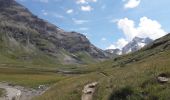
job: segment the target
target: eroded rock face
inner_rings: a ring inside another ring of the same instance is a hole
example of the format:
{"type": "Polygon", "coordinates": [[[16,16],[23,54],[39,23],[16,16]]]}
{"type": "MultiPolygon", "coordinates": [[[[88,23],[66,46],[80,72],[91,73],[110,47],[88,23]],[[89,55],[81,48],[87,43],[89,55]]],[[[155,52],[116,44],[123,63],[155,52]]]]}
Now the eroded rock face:
{"type": "Polygon", "coordinates": [[[81,52],[86,52],[95,59],[99,59],[106,58],[108,57],[106,53],[102,50],[98,48],[91,44],[89,40],[83,35],[79,33],[75,32],[67,32],[61,29],[56,26],[41,19],[34,15],[26,8],[19,4],[14,0],[0,0],[0,21],[1,19],[0,26],[0,34],[4,33],[4,35],[8,38],[14,39],[18,43],[23,45],[24,46],[30,45],[35,48],[36,48],[49,55],[57,57],[61,50],[63,49],[70,53],[81,52]]]}

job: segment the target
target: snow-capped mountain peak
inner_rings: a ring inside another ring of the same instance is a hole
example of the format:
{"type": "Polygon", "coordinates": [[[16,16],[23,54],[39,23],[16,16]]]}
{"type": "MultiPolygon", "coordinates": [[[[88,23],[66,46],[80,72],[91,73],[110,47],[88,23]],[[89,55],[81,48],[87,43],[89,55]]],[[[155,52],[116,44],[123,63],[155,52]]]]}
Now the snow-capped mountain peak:
{"type": "Polygon", "coordinates": [[[122,48],[122,54],[126,54],[132,52],[134,52],[140,49],[146,45],[152,42],[153,40],[149,38],[145,38],[135,37],[135,38],[122,48]]]}
{"type": "Polygon", "coordinates": [[[131,40],[133,41],[131,41],[121,49],[109,49],[105,50],[105,52],[110,54],[113,55],[119,55],[126,54],[137,51],[138,50],[142,48],[146,45],[152,42],[153,40],[149,38],[144,38],[136,37],[131,40]]]}

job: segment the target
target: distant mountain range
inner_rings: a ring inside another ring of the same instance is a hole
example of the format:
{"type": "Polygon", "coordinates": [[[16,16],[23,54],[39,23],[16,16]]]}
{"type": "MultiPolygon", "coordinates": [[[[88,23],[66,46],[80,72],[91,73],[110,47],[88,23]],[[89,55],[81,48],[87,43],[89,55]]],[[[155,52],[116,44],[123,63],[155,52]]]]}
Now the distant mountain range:
{"type": "Polygon", "coordinates": [[[114,55],[119,55],[126,54],[137,51],[138,50],[142,48],[153,41],[153,40],[149,38],[145,38],[135,37],[135,38],[122,48],[122,50],[118,49],[110,49],[105,51],[107,52],[114,55]]]}

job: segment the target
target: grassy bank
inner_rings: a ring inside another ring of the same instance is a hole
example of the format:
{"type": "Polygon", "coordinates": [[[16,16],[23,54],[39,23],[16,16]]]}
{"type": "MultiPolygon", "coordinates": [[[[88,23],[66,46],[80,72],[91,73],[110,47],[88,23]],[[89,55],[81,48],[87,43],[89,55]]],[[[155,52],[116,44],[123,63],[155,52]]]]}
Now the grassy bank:
{"type": "MultiPolygon", "coordinates": [[[[63,81],[57,83],[49,90],[41,96],[34,99],[37,100],[80,100],[81,96],[81,92],[84,85],[91,82],[96,81],[100,82],[99,83],[98,88],[95,94],[95,100],[121,100],[119,99],[128,100],[141,100],[145,99],[150,100],[169,100],[170,96],[168,94],[170,91],[170,85],[169,83],[165,84],[160,84],[156,79],[159,74],[164,73],[170,74],[170,51],[166,51],[149,57],[147,59],[143,59],[139,61],[127,64],[126,65],[122,67],[118,66],[119,67],[112,66],[114,65],[113,61],[109,61],[108,60],[106,64],[100,64],[100,68],[98,68],[93,72],[89,74],[86,74],[67,79],[63,81]]],[[[90,66],[95,68],[95,65],[90,66]]],[[[97,66],[99,66],[98,63],[97,66]]]]}

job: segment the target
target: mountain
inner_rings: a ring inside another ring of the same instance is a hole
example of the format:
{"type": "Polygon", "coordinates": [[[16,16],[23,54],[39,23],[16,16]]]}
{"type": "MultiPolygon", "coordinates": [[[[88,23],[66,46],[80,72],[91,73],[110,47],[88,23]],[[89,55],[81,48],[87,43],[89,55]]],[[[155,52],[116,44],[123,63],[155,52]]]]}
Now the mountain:
{"type": "Polygon", "coordinates": [[[156,50],[154,51],[162,52],[168,50],[170,50],[170,33],[154,41],[147,45],[143,48],[142,49],[141,51],[156,50]]]}
{"type": "MultiPolygon", "coordinates": [[[[142,48],[139,50],[126,55],[120,56],[114,59],[115,61],[119,61],[118,65],[125,65],[129,63],[132,63],[137,62],[141,60],[143,60],[150,57],[151,56],[160,55],[162,53],[166,53],[170,51],[170,33],[160,38],[155,40],[142,48]]],[[[116,64],[115,66],[117,66],[116,64]]]]}
{"type": "Polygon", "coordinates": [[[105,50],[105,52],[110,54],[112,56],[118,55],[127,54],[131,52],[134,52],[142,48],[146,45],[152,42],[153,40],[149,38],[143,38],[135,37],[135,38],[122,48],[122,50],[118,49],[109,49],[105,50]]]}
{"type": "Polygon", "coordinates": [[[81,63],[94,62],[103,59],[108,58],[108,55],[102,50],[96,47],[92,44],[90,42],[85,36],[79,33],[75,32],[67,32],[52,24],[44,20],[39,18],[31,13],[28,9],[18,3],[14,0],[0,0],[0,38],[1,54],[6,54],[10,56],[14,56],[16,58],[25,60],[29,60],[33,59],[34,56],[38,56],[40,55],[47,56],[51,58],[51,56],[55,63],[56,62],[65,63],[81,63]]]}
{"type": "Polygon", "coordinates": [[[140,49],[146,45],[152,42],[153,40],[149,38],[143,38],[135,37],[135,38],[122,48],[122,54],[126,54],[132,52],[134,52],[140,49]]]}

